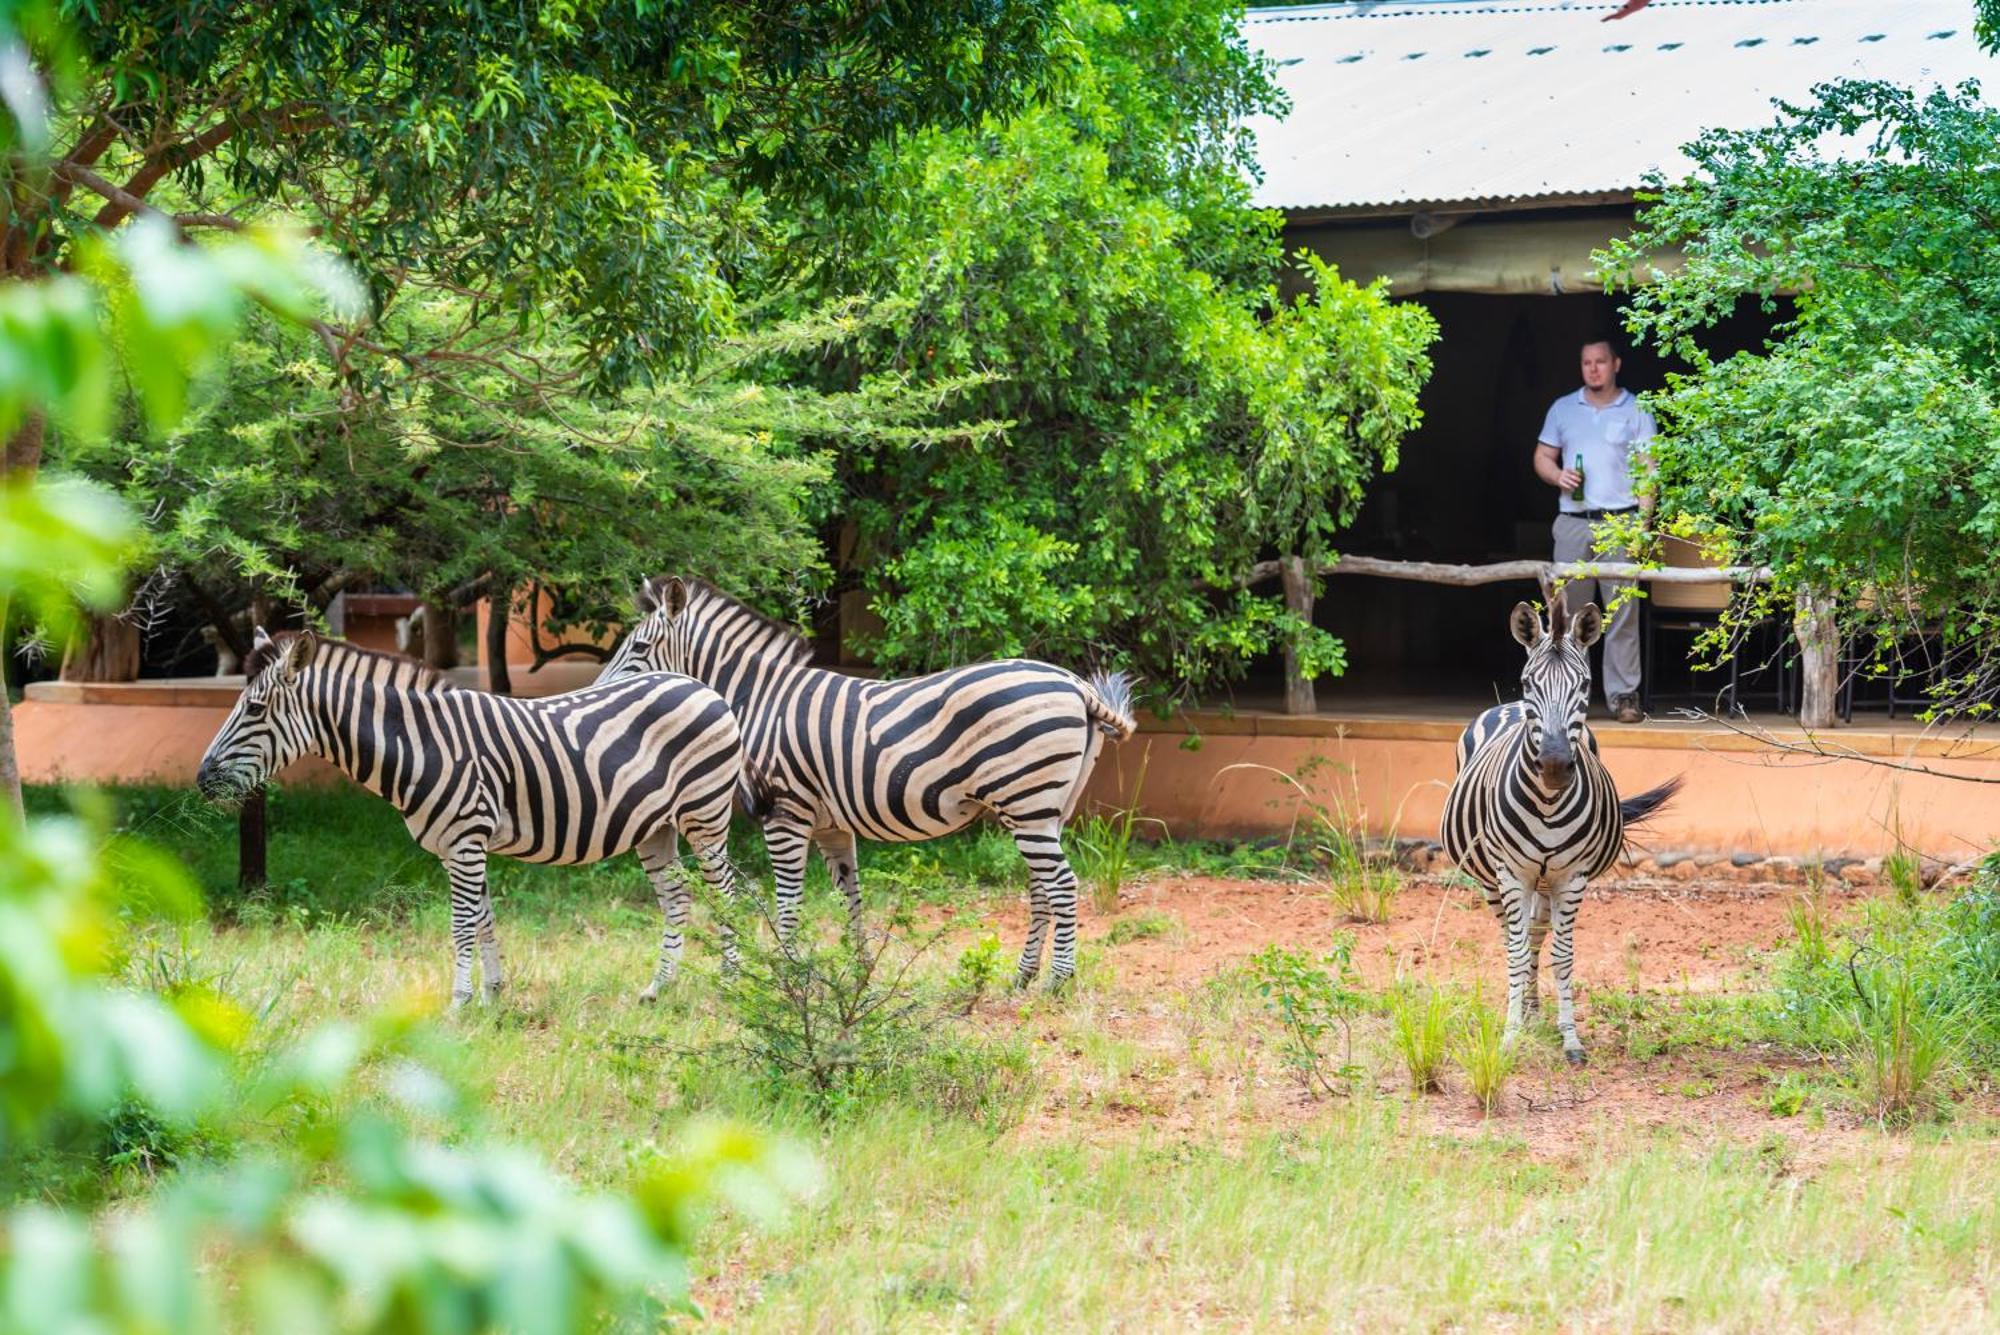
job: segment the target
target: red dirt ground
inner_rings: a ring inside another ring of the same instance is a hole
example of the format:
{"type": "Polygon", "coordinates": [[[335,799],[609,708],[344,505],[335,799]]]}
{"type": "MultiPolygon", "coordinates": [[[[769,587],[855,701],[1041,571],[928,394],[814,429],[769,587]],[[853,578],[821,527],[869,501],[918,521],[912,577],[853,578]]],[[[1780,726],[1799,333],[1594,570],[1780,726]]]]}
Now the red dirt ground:
{"type": "MultiPolygon", "coordinates": [[[[1059,1008],[1025,1006],[1004,995],[981,1003],[979,1015],[995,1032],[1020,1032],[1045,1048],[1054,1081],[1017,1135],[1072,1140],[1077,1134],[1233,1141],[1265,1131],[1309,1124],[1335,1104],[1307,1096],[1276,1060],[1276,1029],[1263,1021],[1206,1035],[1188,1000],[1200,987],[1271,943],[1317,952],[1337,929],[1355,934],[1354,967],[1377,988],[1401,977],[1478,986],[1489,999],[1505,998],[1500,928],[1475,890],[1430,878],[1413,879],[1386,925],[1338,920],[1322,887],[1194,877],[1160,877],[1129,888],[1119,914],[1110,919],[1083,906],[1083,942],[1097,944],[1111,963],[1109,984],[1059,1008]],[[1107,931],[1149,910],[1171,914],[1182,929],[1108,945],[1107,931]],[[1124,1070],[1107,1071],[1086,1050],[1085,1030],[1128,1046],[1124,1070]],[[1221,1061],[1194,1060],[1204,1044],[1228,1050],[1221,1061]]],[[[1759,957],[1790,936],[1789,909],[1806,894],[1798,885],[1626,880],[1595,884],[1580,911],[1576,936],[1580,1026],[1593,1060],[1580,1070],[1566,1067],[1550,1033],[1526,1038],[1522,1061],[1493,1117],[1485,1117],[1454,1071],[1445,1092],[1414,1102],[1412,1115],[1423,1130],[1446,1136],[1496,1136],[1520,1141],[1538,1158],[1579,1164],[1599,1134],[1614,1130],[1766,1147],[1807,1168],[1839,1145],[1869,1132],[1859,1113],[1823,1099],[1818,1115],[1779,1117],[1770,1108],[1768,1087],[1789,1072],[1809,1074],[1831,1089],[1831,1074],[1810,1058],[1769,1047],[1687,1047],[1641,1059],[1628,1055],[1615,1030],[1594,1018],[1590,992],[1648,993],[1650,1006],[1674,1007],[1691,997],[1759,989],[1759,957]]],[[[1407,1093],[1407,1081],[1388,1048],[1383,1021],[1375,1020],[1355,1049],[1374,1052],[1370,1077],[1381,1094],[1407,1093]]],[[[1027,926],[1023,902],[995,902],[981,916],[1011,956],[1027,926]]],[[[1827,890],[1824,908],[1835,915],[1866,891],[1827,890]]],[[[1544,1015],[1554,1016],[1553,980],[1543,962],[1544,1015]]],[[[2000,1104],[1988,1092],[1967,1113],[2000,1114],[2000,1104]]]]}

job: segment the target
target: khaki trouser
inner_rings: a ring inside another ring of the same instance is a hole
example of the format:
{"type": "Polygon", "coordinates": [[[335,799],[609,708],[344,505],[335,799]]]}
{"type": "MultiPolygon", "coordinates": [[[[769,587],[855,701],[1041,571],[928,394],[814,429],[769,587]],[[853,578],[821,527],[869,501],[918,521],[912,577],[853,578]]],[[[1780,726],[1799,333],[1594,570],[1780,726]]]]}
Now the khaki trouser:
{"type": "MultiPolygon", "coordinates": [[[[1638,696],[1641,676],[1641,653],[1638,600],[1628,598],[1610,619],[1603,639],[1603,679],[1606,704],[1623,695],[1638,696]]],[[[1611,563],[1627,559],[1623,549],[1594,550],[1594,534],[1599,525],[1576,515],[1558,514],[1553,526],[1554,560],[1559,563],[1599,560],[1611,563]]],[[[1618,591],[1632,586],[1630,580],[1580,578],[1569,581],[1564,590],[1566,605],[1572,615],[1593,600],[1602,609],[1618,591]]]]}

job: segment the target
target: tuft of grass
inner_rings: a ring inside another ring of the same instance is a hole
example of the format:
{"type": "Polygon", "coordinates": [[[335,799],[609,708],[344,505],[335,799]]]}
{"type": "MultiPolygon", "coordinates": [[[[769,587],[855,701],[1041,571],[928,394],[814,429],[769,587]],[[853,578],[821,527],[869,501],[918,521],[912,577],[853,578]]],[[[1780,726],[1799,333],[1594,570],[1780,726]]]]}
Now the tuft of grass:
{"type": "Polygon", "coordinates": [[[1404,886],[1403,877],[1394,866],[1377,866],[1358,858],[1352,862],[1337,866],[1330,875],[1328,883],[1329,895],[1336,909],[1349,920],[1369,924],[1390,922],[1404,886]]]}
{"type": "Polygon", "coordinates": [[[1907,1124],[1937,1107],[1942,1080],[1962,1043],[1965,1019],[1958,1008],[1939,1005],[1923,994],[1911,968],[1898,961],[1854,976],[1858,999],[1854,1019],[1855,1033],[1845,1046],[1849,1072],[1865,1109],[1883,1124],[1907,1124]]]}
{"type": "MultiPolygon", "coordinates": [[[[1102,914],[1116,913],[1124,887],[1134,867],[1133,835],[1135,826],[1140,820],[1138,802],[1143,789],[1150,746],[1141,756],[1129,805],[1109,816],[1094,815],[1071,833],[1071,860],[1079,874],[1092,888],[1093,907],[1102,914]]],[[[1165,825],[1148,817],[1149,823],[1165,825]]]]}
{"type": "Polygon", "coordinates": [[[1119,918],[1112,923],[1104,938],[1106,944],[1116,946],[1139,940],[1179,937],[1185,934],[1185,929],[1179,918],[1170,912],[1155,908],[1148,908],[1128,917],[1119,918]]]}
{"type": "Polygon", "coordinates": [[[1492,1115],[1514,1069],[1516,1058],[1512,1049],[1504,1040],[1505,1020],[1496,1009],[1475,998],[1467,1008],[1460,1029],[1456,1055],[1459,1065],[1466,1074],[1471,1092],[1485,1114],[1492,1115]]]}
{"type": "Polygon", "coordinates": [[[1440,1092],[1443,1088],[1443,1073],[1448,1054],[1451,1007],[1445,994],[1435,987],[1420,989],[1406,987],[1397,991],[1391,1001],[1392,1036],[1410,1079],[1412,1092],[1418,1094],[1440,1092]]]}

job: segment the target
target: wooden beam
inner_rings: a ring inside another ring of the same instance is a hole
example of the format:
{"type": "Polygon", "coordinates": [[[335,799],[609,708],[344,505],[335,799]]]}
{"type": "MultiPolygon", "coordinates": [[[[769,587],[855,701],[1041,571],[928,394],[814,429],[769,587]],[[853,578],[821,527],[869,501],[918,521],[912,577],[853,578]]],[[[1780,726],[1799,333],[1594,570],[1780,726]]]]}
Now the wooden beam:
{"type": "MultiPolygon", "coordinates": [[[[1523,580],[1540,582],[1552,579],[1591,578],[1629,579],[1649,583],[1701,584],[1723,580],[1750,582],[1771,578],[1767,568],[1650,567],[1632,563],[1606,562],[1556,563],[1531,559],[1475,565],[1417,562],[1361,556],[1343,556],[1334,561],[1319,564],[1319,575],[1367,575],[1459,587],[1469,587],[1523,580]]],[[[1281,562],[1273,560],[1254,563],[1243,582],[1247,586],[1281,577],[1281,562]]]]}

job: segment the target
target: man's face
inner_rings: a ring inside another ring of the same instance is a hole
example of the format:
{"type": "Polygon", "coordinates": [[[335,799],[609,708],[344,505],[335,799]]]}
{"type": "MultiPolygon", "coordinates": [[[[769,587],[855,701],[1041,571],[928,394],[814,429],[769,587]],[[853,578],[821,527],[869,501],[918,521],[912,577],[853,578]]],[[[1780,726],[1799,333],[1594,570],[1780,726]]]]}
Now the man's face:
{"type": "Polygon", "coordinates": [[[1595,343],[1584,346],[1581,353],[1581,370],[1583,382],[1586,388],[1592,391],[1601,392],[1615,385],[1621,362],[1606,343],[1595,343]]]}

